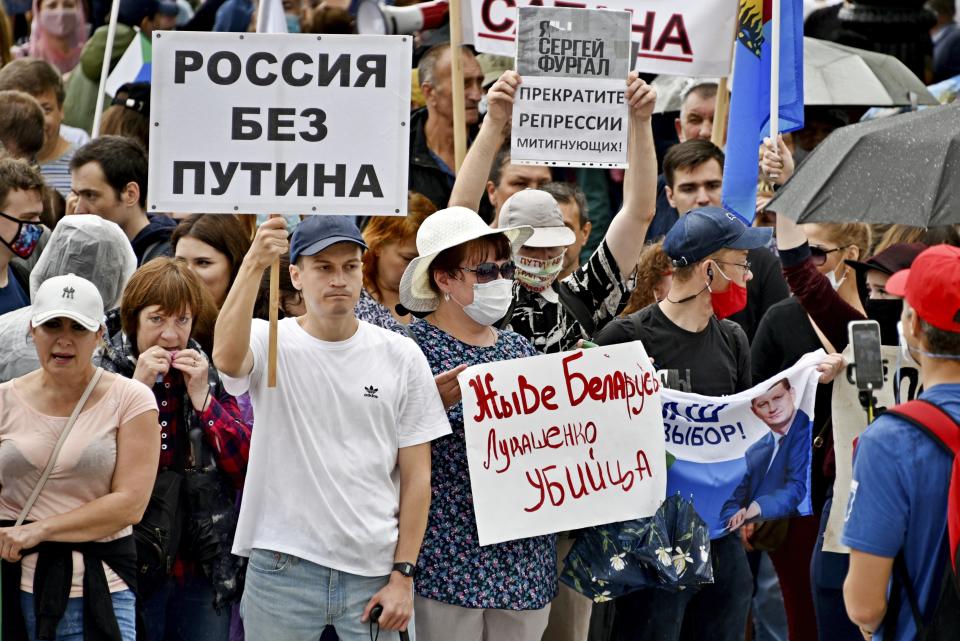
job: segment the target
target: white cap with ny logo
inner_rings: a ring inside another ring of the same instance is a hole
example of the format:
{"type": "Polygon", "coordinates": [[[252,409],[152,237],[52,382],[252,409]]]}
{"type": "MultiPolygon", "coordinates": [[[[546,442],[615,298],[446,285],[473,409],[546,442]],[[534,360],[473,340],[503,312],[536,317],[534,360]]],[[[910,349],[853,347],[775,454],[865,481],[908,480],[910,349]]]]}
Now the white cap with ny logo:
{"type": "Polygon", "coordinates": [[[104,307],[101,295],[95,286],[89,281],[73,274],[51,277],[43,282],[35,293],[32,309],[31,325],[36,328],[52,319],[63,317],[76,321],[90,331],[95,331],[103,324],[104,314],[104,307]]]}

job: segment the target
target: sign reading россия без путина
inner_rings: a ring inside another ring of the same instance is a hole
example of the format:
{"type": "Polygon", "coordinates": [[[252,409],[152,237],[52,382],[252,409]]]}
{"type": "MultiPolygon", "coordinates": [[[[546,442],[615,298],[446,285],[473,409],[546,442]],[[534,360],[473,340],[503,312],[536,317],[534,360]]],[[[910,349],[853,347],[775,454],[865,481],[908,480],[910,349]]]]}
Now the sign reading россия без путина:
{"type": "Polygon", "coordinates": [[[154,32],[148,211],[376,215],[405,215],[407,199],[411,36],[383,36],[165,32],[154,32]]]}

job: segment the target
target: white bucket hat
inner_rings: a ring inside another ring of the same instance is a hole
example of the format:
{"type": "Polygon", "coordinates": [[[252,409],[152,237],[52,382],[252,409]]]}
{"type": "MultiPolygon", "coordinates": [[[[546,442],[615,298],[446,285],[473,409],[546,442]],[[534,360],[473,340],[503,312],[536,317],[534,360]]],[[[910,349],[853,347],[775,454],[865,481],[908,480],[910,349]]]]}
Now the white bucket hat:
{"type": "Polygon", "coordinates": [[[419,256],[409,263],[401,279],[399,290],[400,303],[407,309],[414,312],[432,312],[439,306],[439,298],[430,286],[430,265],[439,253],[445,250],[479,238],[503,233],[511,243],[511,250],[514,254],[534,232],[533,228],[527,225],[505,228],[491,228],[473,211],[464,207],[452,207],[440,210],[426,218],[418,230],[416,241],[419,256]]]}
{"type": "Polygon", "coordinates": [[[530,225],[534,230],[533,236],[523,244],[531,247],[566,247],[576,242],[576,236],[572,230],[565,226],[562,213],[556,200],[552,195],[545,191],[534,189],[525,189],[511,195],[502,205],[498,220],[498,225],[508,228],[524,225],[530,225]]]}

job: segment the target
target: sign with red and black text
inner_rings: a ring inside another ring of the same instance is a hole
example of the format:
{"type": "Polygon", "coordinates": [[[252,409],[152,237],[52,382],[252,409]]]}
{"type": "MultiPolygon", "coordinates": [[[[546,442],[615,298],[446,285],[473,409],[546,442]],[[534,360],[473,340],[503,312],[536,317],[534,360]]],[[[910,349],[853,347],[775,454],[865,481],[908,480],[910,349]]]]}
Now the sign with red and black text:
{"type": "Polygon", "coordinates": [[[470,0],[465,8],[464,40],[481,52],[507,56],[514,56],[518,21],[518,8],[530,6],[543,7],[624,10],[632,14],[631,22],[632,38],[637,47],[634,70],[651,73],[690,76],[725,76],[729,75],[738,2],[730,0],[707,0],[703,2],[685,3],[673,0],[470,0]]]}
{"type": "Polygon", "coordinates": [[[640,341],[626,344],[477,365],[464,370],[458,378],[462,392],[465,438],[479,541],[483,545],[653,515],[664,499],[667,479],[659,380],[640,341]]]}

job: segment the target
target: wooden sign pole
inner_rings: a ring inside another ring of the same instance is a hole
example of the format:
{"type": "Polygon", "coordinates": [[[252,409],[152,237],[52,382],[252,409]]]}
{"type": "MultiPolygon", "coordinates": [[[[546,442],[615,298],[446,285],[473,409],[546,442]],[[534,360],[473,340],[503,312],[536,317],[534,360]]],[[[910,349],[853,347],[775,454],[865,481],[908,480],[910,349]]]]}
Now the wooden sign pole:
{"type": "Polygon", "coordinates": [[[462,45],[462,32],[461,5],[460,0],[450,0],[449,8],[451,70],[451,81],[453,105],[455,166],[455,173],[458,173],[466,153],[466,135],[463,60],[461,51],[462,45]]]}
{"type": "Polygon", "coordinates": [[[717,146],[722,148],[725,140],[727,129],[729,111],[730,97],[728,90],[728,77],[722,77],[719,82],[715,104],[715,111],[712,130],[711,141],[717,146]]]}
{"type": "MultiPolygon", "coordinates": [[[[278,256],[270,267],[269,300],[269,324],[268,347],[267,380],[267,388],[273,388],[277,387],[276,372],[277,368],[278,340],[279,296],[279,286],[280,264],[278,256]]],[[[271,215],[271,219],[279,216],[271,215]]]]}

